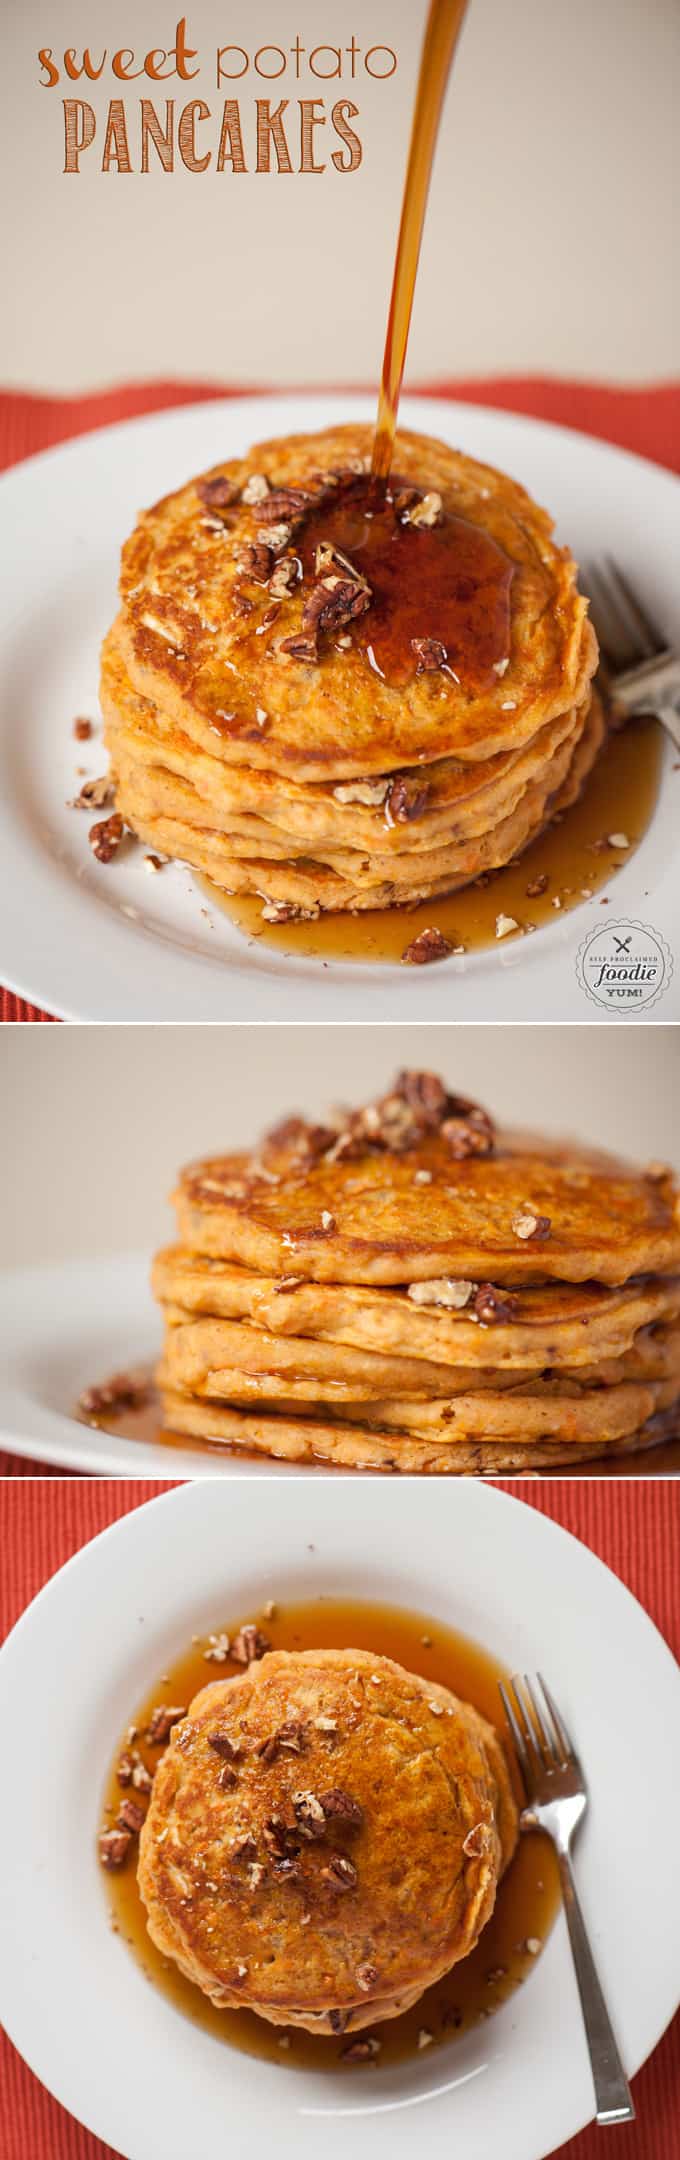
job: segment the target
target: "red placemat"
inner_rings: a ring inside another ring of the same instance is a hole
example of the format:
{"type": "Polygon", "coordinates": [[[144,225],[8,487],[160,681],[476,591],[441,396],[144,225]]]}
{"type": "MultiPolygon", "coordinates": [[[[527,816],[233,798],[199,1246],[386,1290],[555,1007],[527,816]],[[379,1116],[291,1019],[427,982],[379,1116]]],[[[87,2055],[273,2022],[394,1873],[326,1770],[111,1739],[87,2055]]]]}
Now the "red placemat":
{"type": "MultiPolygon", "coordinates": [[[[503,1489],[554,1519],[578,1536],[616,1572],[643,1604],[677,1655],[680,1651],[680,1570],[678,1563],[680,1508],[675,1484],[555,1481],[530,1486],[518,1480],[501,1480],[503,1489]]],[[[0,1486],[0,1549],[4,1554],[0,1583],[0,1637],[4,1635],[50,1575],[99,1530],[167,1487],[155,1481],[72,1481],[0,1486]]],[[[36,2080],[5,2038],[0,2041],[0,2160],[117,2160],[110,2150],[67,2115],[36,2080]]],[[[634,2083],[637,2123],[618,2133],[623,2160],[678,2160],[678,2122],[680,2118],[680,2017],[676,2020],[634,2083]]],[[[560,2160],[602,2160],[602,2135],[594,2126],[560,2148],[560,2160]]]]}
{"type": "MultiPolygon", "coordinates": [[[[680,382],[635,388],[594,385],[580,382],[511,377],[480,381],[441,381],[419,386],[423,393],[502,408],[555,422],[607,440],[680,472],[680,382]]],[[[142,414],[185,403],[248,394],[248,389],[196,383],[168,382],[117,387],[85,397],[65,398],[9,392],[0,393],[0,470],[61,441],[142,414]]],[[[0,988],[0,1022],[41,1021],[55,1017],[0,988]]]]}

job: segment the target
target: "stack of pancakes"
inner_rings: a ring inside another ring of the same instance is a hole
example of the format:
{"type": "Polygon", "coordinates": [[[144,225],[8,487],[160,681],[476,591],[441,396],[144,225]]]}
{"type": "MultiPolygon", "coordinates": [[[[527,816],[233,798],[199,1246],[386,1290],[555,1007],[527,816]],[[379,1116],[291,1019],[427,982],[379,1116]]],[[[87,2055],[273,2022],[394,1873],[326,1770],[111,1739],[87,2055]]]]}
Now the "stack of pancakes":
{"type": "Polygon", "coordinates": [[[121,609],[103,647],[101,695],[117,807],[128,827],[159,854],[181,858],[228,893],[260,895],[268,920],[404,904],[453,890],[518,856],[554,814],[576,798],[604,736],[603,711],[590,689],[598,652],[569,551],[554,547],[550,520],[518,484],[436,441],[403,431],[396,440],[394,477],[376,513],[368,487],[372,431],[356,426],[270,441],[194,480],[144,514],[122,552],[121,609]]]}
{"type": "Polygon", "coordinates": [[[175,1196],[181,1243],[157,1255],[152,1280],[166,1323],[160,1380],[166,1424],[172,1429],[275,1457],[371,1470],[447,1473],[494,1472],[577,1461],[648,1445],[680,1433],[680,1200],[670,1172],[659,1165],[641,1173],[606,1155],[496,1133],[488,1114],[449,1092],[433,1074],[405,1072],[382,1100],[320,1127],[292,1117],[266,1137],[259,1150],[201,1162],[183,1173],[175,1196]]]}
{"type": "Polygon", "coordinates": [[[472,1950],[494,1906],[497,1884],[517,1845],[518,1817],[504,1752],[495,1731],[473,1707],[388,1659],[352,1649],[265,1654],[241,1676],[207,1686],[196,1696],[159,1764],[141,1837],[138,1877],[153,1942],[220,2008],[249,2008],[273,2023],[341,2034],[394,2017],[472,1950]]]}

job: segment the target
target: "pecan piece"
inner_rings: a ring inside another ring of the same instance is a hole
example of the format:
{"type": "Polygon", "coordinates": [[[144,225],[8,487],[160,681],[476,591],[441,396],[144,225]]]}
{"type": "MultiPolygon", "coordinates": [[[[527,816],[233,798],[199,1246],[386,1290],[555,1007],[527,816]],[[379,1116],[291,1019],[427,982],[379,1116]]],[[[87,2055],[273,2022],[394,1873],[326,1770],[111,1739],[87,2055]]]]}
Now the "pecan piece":
{"type": "Polygon", "coordinates": [[[371,605],[371,591],[367,584],[339,574],[332,573],[321,578],[304,602],[302,621],[304,630],[317,632],[332,631],[342,627],[362,614],[371,605]]]}
{"type": "Polygon", "coordinates": [[[303,1791],[293,1794],[293,1809],[298,1827],[302,1835],[313,1842],[323,1840],[326,1834],[326,1818],[323,1805],[312,1792],[303,1791]]]}
{"type": "Polygon", "coordinates": [[[428,927],[418,934],[405,949],[401,957],[403,963],[411,965],[421,965],[430,963],[450,956],[454,948],[440,930],[428,927]]]}
{"type": "Polygon", "coordinates": [[[360,2040],[356,2040],[341,2050],[341,2060],[352,2062],[367,2061],[377,2056],[380,2050],[381,2042],[373,2036],[368,2036],[360,2040]]]}
{"type": "Polygon", "coordinates": [[[114,785],[111,773],[106,773],[84,782],[77,797],[73,801],[72,807],[79,809],[102,808],[114,800],[114,785]]]}
{"type": "Polygon", "coordinates": [[[325,1819],[338,1821],[349,1832],[354,1833],[362,1827],[364,1819],[363,1809],[359,1803],[342,1789],[333,1789],[319,1798],[325,1819]]]}
{"type": "Polygon", "coordinates": [[[241,1752],[240,1746],[232,1741],[226,1733],[216,1731],[208,1736],[208,1744],[213,1751],[225,1761],[230,1763],[236,1760],[241,1752]]]}
{"type": "Polygon", "coordinates": [[[101,1863],[108,1871],[113,1871],[123,1866],[132,1844],[132,1833],[129,1829],[121,1828],[107,1831],[100,1834],[98,1842],[99,1855],[101,1863]]]}
{"type": "Polygon", "coordinates": [[[231,1658],[239,1664],[248,1665],[262,1658],[271,1648],[271,1644],[267,1637],[253,1624],[247,1624],[239,1630],[231,1645],[231,1658]]]}
{"type": "Polygon", "coordinates": [[[91,738],[93,730],[92,722],[88,719],[84,717],[79,717],[74,720],[73,727],[73,733],[76,740],[83,743],[91,738]]]}
{"type": "Polygon", "coordinates": [[[124,829],[122,816],[115,811],[109,818],[93,825],[90,829],[88,836],[91,849],[97,860],[103,864],[108,864],[116,854],[122,841],[124,829]]]}
{"type": "Polygon", "coordinates": [[[414,506],[409,506],[403,515],[403,523],[417,527],[432,527],[442,522],[443,510],[442,496],[436,491],[430,491],[421,496],[414,506]]]}
{"type": "Polygon", "coordinates": [[[551,1228],[551,1219],[528,1208],[513,1215],[511,1226],[514,1234],[524,1242],[530,1241],[543,1242],[549,1236],[551,1228]]]}
{"type": "Polygon", "coordinates": [[[344,1853],[334,1852],[331,1856],[328,1867],[323,1871],[323,1878],[333,1890],[348,1891],[354,1889],[358,1882],[357,1870],[353,1863],[344,1853]]]}
{"type": "Polygon", "coordinates": [[[385,806],[385,816],[388,824],[411,822],[422,815],[430,800],[430,787],[426,784],[418,785],[404,776],[398,776],[389,784],[385,806]]]}
{"type": "Polygon", "coordinates": [[[501,1291],[490,1283],[484,1283],[479,1287],[474,1300],[474,1310],[478,1320],[484,1325],[509,1323],[517,1317],[518,1309],[518,1300],[512,1293],[501,1291]]]}
{"type": "Polygon", "coordinates": [[[235,482],[223,473],[197,482],[197,491],[200,501],[210,509],[228,508],[238,500],[239,491],[235,482]]]}
{"type": "Polygon", "coordinates": [[[305,515],[314,499],[310,492],[302,488],[281,486],[272,490],[262,501],[260,514],[266,523],[273,523],[297,521],[305,515]]]}
{"type": "Polygon", "coordinates": [[[153,1709],[146,1737],[151,1744],[162,1744],[167,1741],[174,1725],[184,1718],[187,1713],[186,1706],[176,1706],[158,1705],[153,1709]]]}
{"type": "Polygon", "coordinates": [[[440,1130],[455,1159],[460,1159],[474,1155],[487,1155],[493,1152],[495,1137],[493,1122],[487,1112],[464,1097],[450,1097],[448,1108],[449,1112],[440,1130]]]}
{"type": "Polygon", "coordinates": [[[239,569],[258,584],[268,584],[272,569],[272,556],[269,545],[259,544],[248,544],[239,551],[238,561],[239,569]]]}
{"type": "Polygon", "coordinates": [[[442,669],[447,663],[447,648],[440,640],[430,637],[412,639],[411,644],[416,657],[416,674],[435,672],[442,669]]]}
{"type": "Polygon", "coordinates": [[[133,1836],[138,1835],[145,1820],[145,1810],[131,1799],[125,1799],[121,1804],[117,1819],[117,1826],[130,1832],[133,1836]]]}
{"type": "Polygon", "coordinates": [[[282,640],[279,646],[279,651],[284,654],[289,654],[291,658],[307,664],[317,663],[318,659],[317,641],[315,636],[301,634],[297,634],[282,640]]]}

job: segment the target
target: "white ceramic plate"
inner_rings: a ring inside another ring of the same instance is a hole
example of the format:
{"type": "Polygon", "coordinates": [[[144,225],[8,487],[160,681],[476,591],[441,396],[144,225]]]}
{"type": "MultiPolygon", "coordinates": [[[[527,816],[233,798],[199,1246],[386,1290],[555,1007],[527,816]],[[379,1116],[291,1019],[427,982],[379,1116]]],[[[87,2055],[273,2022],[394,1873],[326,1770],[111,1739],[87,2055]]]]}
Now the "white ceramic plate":
{"type": "MultiPolygon", "coordinates": [[[[287,958],[241,936],[178,864],[150,879],[139,848],[106,870],[92,859],[87,838],[90,819],[65,807],[76,790],[75,766],[102,771],[101,742],[75,745],[71,727],[75,714],[97,717],[98,648],[115,610],[120,545],[140,508],[222,457],[241,454],[259,437],[375,414],[373,402],[359,396],[238,398],[174,410],[96,433],[21,464],[0,483],[3,576],[0,585],[0,632],[5,652],[0,735],[0,980],[61,1016],[79,1020],[480,1019],[608,1020],[577,984],[574,960],[587,931],[603,922],[597,898],[527,940],[427,971],[287,958]]],[[[609,550],[620,558],[669,636],[680,645],[680,596],[674,570],[680,555],[680,484],[652,465],[566,430],[520,417],[434,399],[408,398],[403,403],[404,423],[442,437],[517,476],[557,516],[558,533],[583,561],[609,550]]],[[[676,954],[675,979],[648,1017],[662,1021],[680,1017],[680,877],[673,854],[680,788],[670,744],[653,827],[615,881],[617,914],[656,929],[676,954]]]]}
{"type": "Polygon", "coordinates": [[[255,2061],[194,2026],[151,1988],[120,1939],[110,1932],[94,1846],[105,1766],[132,1703],[193,1632],[206,1632],[224,1612],[252,1609],[265,1596],[366,1595],[423,1609],[487,1645],[514,1668],[543,1668],[578,1742],[590,1781],[591,1807],[577,1850],[577,1873],[595,1951],[627,2072],[633,2075],[671,2019],[680,1991],[680,1845],[673,1835],[671,1798],[680,1786],[680,1673],[660,1635],[621,1583],[584,1547],[534,1510],[489,1487],[337,1486],[332,1496],[310,1481],[258,1489],[188,1485],[132,1513],[80,1552],[31,1605],[0,1654],[0,1726],[22,1774],[0,1782],[0,1849],[12,1862],[2,1870],[0,2012],[11,2037],[38,2076],[66,2107],[127,2160],[210,2160],[223,2151],[298,2160],[344,2160],[349,2146],[378,2160],[398,2160],[424,2141],[430,2160],[487,2160],[501,2148],[505,2160],[541,2160],[592,2118],[592,2086],[564,1923],[560,1917],[536,1971],[497,2016],[432,2056],[355,2080],[255,2061]]]}
{"type": "MultiPolygon", "coordinates": [[[[0,1446],[20,1456],[96,1476],[229,1479],[254,1478],[347,1477],[348,1473],[245,1455],[225,1448],[206,1451],[199,1443],[169,1446],[88,1427],[72,1415],[81,1392],[115,1373],[154,1362],[160,1351],[161,1319],[149,1287],[148,1256],[122,1254],[0,1272],[0,1446]]],[[[674,1465],[678,1451],[662,1448],[629,1458],[625,1456],[581,1466],[560,1466],[542,1476],[680,1476],[674,1465]]],[[[380,1472],[363,1474],[385,1483],[380,1472]]]]}

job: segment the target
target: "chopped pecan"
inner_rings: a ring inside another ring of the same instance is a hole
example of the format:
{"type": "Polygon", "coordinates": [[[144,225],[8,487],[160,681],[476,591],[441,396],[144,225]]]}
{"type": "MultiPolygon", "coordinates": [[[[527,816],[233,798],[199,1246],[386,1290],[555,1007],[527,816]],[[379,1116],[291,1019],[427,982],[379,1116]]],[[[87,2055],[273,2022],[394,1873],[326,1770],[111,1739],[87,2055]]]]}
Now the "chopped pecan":
{"type": "Polygon", "coordinates": [[[299,1754],[304,1752],[306,1741],[306,1730],[304,1724],[299,1721],[289,1720],[279,1728],[277,1737],[279,1746],[283,1751],[299,1754]]]}
{"type": "Polygon", "coordinates": [[[333,1128],[310,1122],[299,1116],[292,1115],[282,1120],[266,1134],[263,1152],[266,1160],[270,1152],[277,1158],[282,1154],[290,1158],[291,1167],[306,1167],[324,1155],[336,1137],[333,1128]]]}
{"type": "Polygon", "coordinates": [[[269,546],[259,543],[246,545],[239,551],[238,564],[240,570],[259,584],[268,584],[272,569],[272,556],[269,546]]]}
{"type": "Polygon", "coordinates": [[[358,583],[353,579],[333,572],[321,578],[305,599],[302,618],[303,630],[317,633],[339,629],[365,612],[371,601],[370,587],[364,582],[358,583]]]}
{"type": "Polygon", "coordinates": [[[273,1815],[265,1823],[263,1829],[263,1839],[269,1850],[279,1857],[285,1856],[289,1848],[291,1837],[291,1831],[281,1816],[273,1815]]]}
{"type": "Polygon", "coordinates": [[[410,1284],[407,1289],[407,1294],[415,1305],[425,1307],[432,1306],[455,1310],[463,1310],[470,1302],[476,1288],[473,1282],[461,1279],[440,1278],[410,1284]]]}
{"type": "Polygon", "coordinates": [[[118,1784],[124,1788],[132,1783],[134,1764],[132,1755],[126,1750],[119,1759],[116,1772],[118,1784]]]}
{"type": "Polygon", "coordinates": [[[251,1833],[246,1833],[234,1840],[230,1848],[230,1858],[237,1860],[245,1860],[249,1862],[256,1859],[257,1851],[256,1841],[251,1833]]]}
{"type": "Polygon", "coordinates": [[[538,897],[546,892],[549,882],[549,874],[545,872],[539,875],[528,883],[525,889],[527,897],[538,897]]]}
{"type": "Polygon", "coordinates": [[[108,1382],[85,1389],[78,1399],[78,1411],[84,1418],[96,1418],[108,1412],[116,1412],[124,1408],[143,1408],[150,1398],[150,1384],[147,1378],[139,1379],[130,1374],[119,1373],[112,1376],[108,1382]]]}
{"type": "Polygon", "coordinates": [[[252,1623],[241,1628],[231,1644],[231,1658],[239,1664],[248,1665],[262,1658],[271,1648],[271,1644],[267,1637],[252,1623]]]}
{"type": "Polygon", "coordinates": [[[239,491],[236,483],[225,474],[220,474],[197,482],[197,493],[201,502],[211,509],[225,508],[234,504],[239,498],[239,491]]]}
{"type": "Polygon", "coordinates": [[[91,849],[97,860],[103,864],[108,864],[116,854],[122,841],[124,829],[122,816],[115,811],[109,818],[93,825],[90,829],[88,836],[91,849]]]}
{"type": "Polygon", "coordinates": [[[131,1783],[136,1790],[146,1793],[151,1792],[153,1781],[152,1774],[137,1751],[135,1751],[131,1783]]]}
{"type": "Polygon", "coordinates": [[[296,522],[306,514],[314,499],[311,493],[304,488],[288,487],[284,485],[274,489],[262,500],[261,515],[265,523],[296,522]]]}
{"type": "Polygon", "coordinates": [[[381,2043],[374,2035],[353,2041],[341,2050],[341,2060],[349,2062],[358,2061],[365,2061],[375,2058],[380,2051],[381,2043]]]}
{"type": "Polygon", "coordinates": [[[123,1866],[132,1845],[132,1834],[130,1830],[123,1828],[109,1830],[100,1834],[98,1842],[99,1855],[102,1865],[110,1872],[123,1866]]]}
{"type": "Polygon", "coordinates": [[[145,1810],[131,1799],[127,1798],[121,1804],[117,1819],[118,1827],[129,1831],[133,1836],[138,1835],[145,1820],[145,1810]]]}
{"type": "Polygon", "coordinates": [[[450,942],[439,929],[428,927],[418,934],[405,949],[402,955],[402,963],[416,965],[427,964],[450,956],[453,951],[453,947],[450,942]]]}
{"type": "Polygon", "coordinates": [[[442,1135],[455,1158],[460,1159],[474,1155],[487,1155],[493,1152],[495,1141],[495,1128],[488,1113],[465,1097],[450,1097],[447,1116],[441,1127],[442,1135]]]}
{"type": "Polygon", "coordinates": [[[362,1992],[369,1993],[379,1979],[378,1967],[370,1963],[366,1963],[356,1968],[356,1976],[357,1983],[362,1992]]]}
{"type": "Polygon", "coordinates": [[[431,527],[441,523],[443,515],[443,505],[441,495],[436,491],[430,491],[419,497],[415,504],[408,507],[403,515],[402,523],[418,527],[431,527]]]}
{"type": "Polygon", "coordinates": [[[285,1854],[274,1861],[272,1872],[279,1879],[285,1880],[304,1881],[304,1875],[297,1858],[291,1854],[285,1854]]]}
{"type": "Polygon", "coordinates": [[[84,717],[78,717],[74,720],[73,727],[73,733],[76,740],[80,742],[86,741],[90,739],[93,731],[92,721],[84,717]]]}
{"type": "Polygon", "coordinates": [[[300,574],[300,566],[296,556],[284,557],[277,561],[269,580],[269,587],[270,593],[275,600],[283,599],[296,584],[300,574]]]}
{"type": "Polygon", "coordinates": [[[246,482],[241,492],[241,502],[249,507],[262,504],[269,496],[269,483],[265,475],[254,473],[246,482]]]}
{"type": "Polygon", "coordinates": [[[528,1241],[543,1242],[549,1236],[551,1228],[551,1219],[528,1208],[513,1215],[511,1226],[514,1234],[524,1242],[528,1241]]]}
{"type": "Polygon", "coordinates": [[[289,544],[292,536],[292,525],[288,522],[278,522],[258,529],[256,534],[257,542],[266,545],[277,555],[281,554],[289,544]]]}
{"type": "Polygon", "coordinates": [[[518,1315],[518,1300],[512,1293],[500,1290],[490,1283],[484,1283],[479,1287],[474,1300],[474,1309],[477,1319],[484,1325],[511,1323],[518,1315]]]}
{"type": "Polygon", "coordinates": [[[103,808],[114,800],[114,782],[111,773],[106,773],[85,781],[78,795],[73,802],[72,807],[79,809],[103,808]]]}
{"type": "Polygon", "coordinates": [[[217,1780],[217,1784],[220,1789],[224,1791],[229,1791],[235,1789],[238,1783],[237,1771],[228,1763],[224,1763],[218,1773],[217,1780]]]}
{"type": "Polygon", "coordinates": [[[327,1868],[323,1870],[323,1878],[331,1888],[346,1891],[354,1889],[358,1882],[357,1870],[352,1861],[343,1853],[335,1852],[331,1856],[327,1868]]]}
{"type": "Polygon", "coordinates": [[[208,1735],[208,1744],[213,1751],[225,1761],[231,1763],[238,1759],[242,1751],[239,1743],[233,1742],[227,1734],[220,1731],[216,1731],[208,1735]]]}
{"type": "Polygon", "coordinates": [[[380,806],[384,803],[392,783],[385,779],[380,778],[373,780],[362,780],[338,785],[333,788],[333,798],[343,805],[357,803],[371,807],[380,806]]]}
{"type": "Polygon", "coordinates": [[[447,1113],[451,1100],[444,1085],[438,1076],[428,1071],[405,1068],[398,1072],[395,1084],[395,1091],[423,1122],[428,1129],[436,1130],[447,1113]]]}
{"type": "Polygon", "coordinates": [[[341,1789],[332,1789],[330,1792],[320,1795],[320,1802],[325,1818],[336,1821],[353,1834],[362,1827],[364,1819],[363,1810],[359,1802],[341,1789]]]}
{"type": "Polygon", "coordinates": [[[146,1737],[151,1744],[161,1744],[166,1742],[175,1724],[184,1718],[187,1713],[186,1706],[176,1706],[158,1705],[153,1709],[146,1737]]]}
{"type": "Polygon", "coordinates": [[[323,1840],[326,1834],[326,1818],[323,1806],[313,1793],[306,1790],[293,1794],[293,1810],[299,1830],[304,1837],[313,1841],[323,1840]]]}
{"type": "Polygon", "coordinates": [[[422,815],[430,800],[430,789],[427,783],[420,785],[400,774],[390,782],[386,798],[385,811],[386,821],[391,824],[413,821],[422,815]]]}
{"type": "Polygon", "coordinates": [[[471,1828],[463,1841],[463,1851],[467,1856],[481,1858],[489,1849],[491,1838],[489,1827],[484,1822],[479,1822],[471,1828]]]}
{"type": "Polygon", "coordinates": [[[345,2032],[352,2012],[348,2010],[343,2010],[335,2008],[328,2011],[329,2023],[334,2034],[341,2035],[345,2032]]]}
{"type": "Polygon", "coordinates": [[[281,653],[288,654],[291,658],[307,664],[317,663],[318,658],[317,637],[300,633],[282,640],[278,648],[281,653]]]}
{"type": "Polygon", "coordinates": [[[432,637],[412,638],[411,644],[416,657],[416,674],[435,672],[441,670],[447,663],[447,647],[440,641],[432,637]]]}

